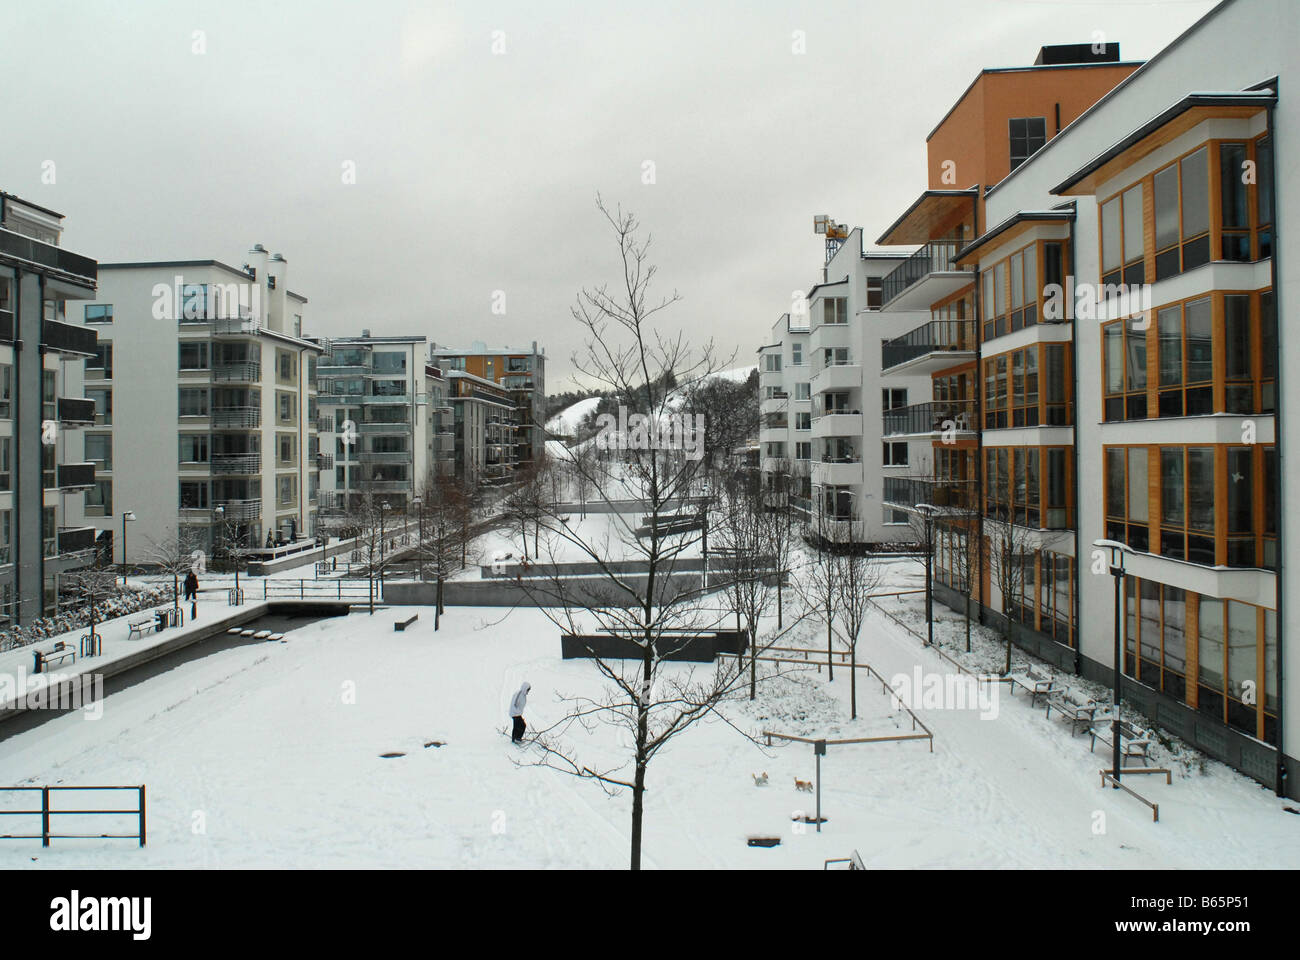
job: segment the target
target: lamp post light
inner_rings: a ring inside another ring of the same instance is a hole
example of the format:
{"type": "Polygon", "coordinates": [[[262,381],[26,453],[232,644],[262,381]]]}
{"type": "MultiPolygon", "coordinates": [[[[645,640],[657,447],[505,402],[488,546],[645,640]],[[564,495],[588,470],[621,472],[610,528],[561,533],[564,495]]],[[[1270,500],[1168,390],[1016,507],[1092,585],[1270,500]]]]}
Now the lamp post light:
{"type": "Polygon", "coordinates": [[[424,572],[424,539],[423,516],[423,498],[418,495],[413,498],[412,504],[417,508],[417,549],[419,568],[419,579],[422,583],[425,579],[424,572]]]}
{"type": "Polygon", "coordinates": [[[381,588],[384,581],[385,553],[386,544],[385,541],[385,517],[390,505],[388,501],[385,500],[380,502],[380,549],[379,580],[381,588]]]}
{"type": "Polygon", "coordinates": [[[927,646],[934,644],[933,627],[932,580],[933,532],[933,517],[938,508],[930,504],[915,504],[914,508],[925,517],[925,578],[927,633],[927,646]]]}
{"type": "Polygon", "coordinates": [[[1124,559],[1128,549],[1126,545],[1110,539],[1098,539],[1093,542],[1093,547],[1110,551],[1109,572],[1114,579],[1115,612],[1114,617],[1114,650],[1112,708],[1113,774],[1116,790],[1121,778],[1121,765],[1122,755],[1120,735],[1120,707],[1122,691],[1122,654],[1121,631],[1122,603],[1122,584],[1125,576],[1124,559]]]}
{"type": "Polygon", "coordinates": [[[126,526],[129,521],[135,521],[136,517],[133,511],[129,510],[123,512],[122,517],[122,570],[123,586],[125,587],[127,583],[127,528],[126,526]]]}

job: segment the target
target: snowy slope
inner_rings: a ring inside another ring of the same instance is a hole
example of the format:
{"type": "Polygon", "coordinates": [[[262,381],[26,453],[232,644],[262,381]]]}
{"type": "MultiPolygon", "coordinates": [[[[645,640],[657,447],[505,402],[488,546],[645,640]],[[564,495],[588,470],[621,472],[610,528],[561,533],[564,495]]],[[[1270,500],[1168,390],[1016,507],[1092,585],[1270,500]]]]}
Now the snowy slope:
{"type": "Polygon", "coordinates": [[[578,401],[563,410],[548,420],[546,424],[546,430],[553,435],[564,436],[573,436],[582,420],[598,406],[600,397],[593,397],[578,401]]]}

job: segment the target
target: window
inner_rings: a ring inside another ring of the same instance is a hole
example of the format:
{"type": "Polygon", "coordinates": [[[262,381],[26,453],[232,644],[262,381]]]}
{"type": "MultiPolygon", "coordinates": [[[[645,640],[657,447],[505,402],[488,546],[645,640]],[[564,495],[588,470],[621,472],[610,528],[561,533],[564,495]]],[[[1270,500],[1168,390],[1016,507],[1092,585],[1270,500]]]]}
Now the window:
{"type": "Polygon", "coordinates": [[[281,506],[287,506],[292,505],[296,502],[297,480],[296,476],[291,475],[278,478],[278,504],[281,506]]]}
{"type": "Polygon", "coordinates": [[[1120,320],[1103,326],[1103,375],[1105,391],[1104,416],[1106,421],[1145,419],[1147,415],[1147,330],[1137,331],[1130,328],[1128,320],[1120,320]]]}
{"type": "Polygon", "coordinates": [[[842,298],[827,298],[823,300],[823,323],[828,325],[843,324],[847,323],[847,299],[842,298]]]}
{"type": "Polygon", "coordinates": [[[0,441],[0,491],[12,491],[12,463],[11,459],[12,447],[12,439],[4,436],[0,441]]]}
{"type": "Polygon", "coordinates": [[[95,404],[95,424],[112,425],[112,390],[108,388],[89,388],[85,390],[87,398],[93,400],[95,404]]]}
{"type": "Polygon", "coordinates": [[[210,318],[218,316],[219,305],[214,301],[210,311],[208,300],[208,284],[187,284],[182,287],[182,302],[179,322],[202,322],[210,318]]]}
{"type": "Polygon", "coordinates": [[[1145,278],[1143,204],[1143,187],[1139,184],[1101,205],[1102,282],[1107,294],[1117,292],[1119,286],[1143,283],[1145,278]]]}
{"type": "Polygon", "coordinates": [[[908,466],[909,455],[907,442],[883,442],[882,465],[888,467],[903,467],[908,466]]]}
{"type": "Polygon", "coordinates": [[[1210,256],[1209,217],[1209,155],[1207,147],[1202,147],[1186,157],[1156,173],[1153,180],[1156,236],[1156,280],[1173,276],[1209,262],[1210,256]]]}
{"type": "Polygon", "coordinates": [[[1271,257],[1273,249],[1272,236],[1274,181],[1272,138],[1266,136],[1255,141],[1256,155],[1256,230],[1258,254],[1259,259],[1271,257]]]}
{"type": "Polygon", "coordinates": [[[209,392],[207,388],[181,388],[179,392],[178,405],[180,417],[203,417],[209,415],[209,392]]]}
{"type": "Polygon", "coordinates": [[[113,306],[110,304],[88,304],[85,308],[84,319],[86,323],[111,323],[113,320],[113,306]]]}
{"type": "Polygon", "coordinates": [[[795,430],[800,431],[806,431],[811,429],[811,412],[796,412],[795,417],[795,430]]]}
{"type": "Polygon", "coordinates": [[[109,471],[113,470],[112,449],[112,433],[87,433],[84,439],[84,458],[88,461],[94,461],[99,465],[98,469],[109,471]]]}
{"type": "Polygon", "coordinates": [[[95,358],[86,358],[85,365],[88,379],[112,379],[112,343],[101,341],[97,342],[95,358]]]}
{"type": "Polygon", "coordinates": [[[180,341],[178,349],[179,353],[179,370],[206,370],[210,368],[209,357],[209,343],[205,341],[180,341]]]}
{"type": "Polygon", "coordinates": [[[1069,526],[1071,519],[1067,498],[1070,481],[1068,451],[1064,448],[1019,447],[1013,448],[985,447],[985,507],[988,515],[1033,528],[1060,529],[1069,526]]]}
{"type": "Polygon", "coordinates": [[[1039,293],[1041,287],[1038,281],[1036,246],[1031,245],[1012,255],[1010,259],[1011,299],[1010,329],[1014,331],[1036,324],[1039,293]]]}
{"type": "Polygon", "coordinates": [[[289,393],[281,392],[277,394],[278,408],[278,417],[281,422],[291,422],[294,418],[296,414],[296,397],[289,393]]]}
{"type": "Polygon", "coordinates": [[[806,401],[811,399],[810,383],[795,383],[795,400],[800,401],[806,401]]]}
{"type": "Polygon", "coordinates": [[[1161,530],[1160,555],[1208,566],[1215,565],[1215,449],[1211,447],[1161,447],[1160,452],[1161,530]]]}
{"type": "Polygon", "coordinates": [[[208,509],[210,505],[209,498],[209,482],[200,480],[181,480],[179,484],[179,509],[208,509]]]}
{"type": "Polygon", "coordinates": [[[1046,124],[1044,116],[1032,118],[1014,118],[1009,120],[1010,162],[1010,169],[1015,170],[1026,160],[1046,144],[1046,124]]]}
{"type": "Polygon", "coordinates": [[[764,372],[779,372],[782,368],[782,358],[781,353],[771,352],[764,355],[764,372]]]}
{"type": "Polygon", "coordinates": [[[893,409],[907,406],[907,388],[887,388],[882,390],[882,409],[887,411],[893,409]]]}
{"type": "Polygon", "coordinates": [[[795,445],[795,458],[801,460],[811,460],[811,442],[797,442],[795,445]]]}
{"type": "Polygon", "coordinates": [[[803,344],[794,341],[791,345],[791,361],[792,365],[799,365],[803,364],[803,344]]]}
{"type": "MultiPolygon", "coordinates": [[[[377,373],[390,374],[405,374],[407,367],[407,357],[405,352],[386,351],[382,352],[375,352],[372,357],[372,370],[377,373]]],[[[508,360],[507,369],[511,366],[508,360]]],[[[490,370],[487,378],[491,378],[490,370]]]]}
{"type": "Polygon", "coordinates": [[[290,381],[294,379],[295,370],[294,355],[287,351],[277,351],[277,355],[278,375],[281,380],[290,381]]]}
{"type": "Polygon", "coordinates": [[[294,437],[290,436],[281,436],[278,443],[279,449],[279,463],[283,465],[293,465],[295,462],[295,450],[294,437]]]}
{"type": "Polygon", "coordinates": [[[179,434],[179,462],[183,464],[192,463],[209,463],[209,436],[205,434],[179,434]]]}
{"type": "Polygon", "coordinates": [[[1068,344],[1037,344],[984,360],[984,425],[986,429],[1069,425],[1072,421],[1072,411],[1068,344]]]}
{"type": "Polygon", "coordinates": [[[883,305],[883,278],[875,277],[869,277],[866,281],[866,309],[872,311],[879,310],[883,305]]]}
{"type": "Polygon", "coordinates": [[[1158,408],[1160,417],[1204,415],[1214,412],[1213,391],[1213,352],[1211,299],[1203,299],[1162,309],[1157,314],[1159,390],[1158,408]]]}
{"type": "Polygon", "coordinates": [[[1107,537],[1127,544],[1135,550],[1146,552],[1149,548],[1149,495],[1148,486],[1149,452],[1147,446],[1133,447],[1109,447],[1105,449],[1105,510],[1107,521],[1107,537]]]}
{"type": "Polygon", "coordinates": [[[2,364],[0,368],[0,418],[12,418],[13,377],[13,367],[8,364],[2,364]]]}

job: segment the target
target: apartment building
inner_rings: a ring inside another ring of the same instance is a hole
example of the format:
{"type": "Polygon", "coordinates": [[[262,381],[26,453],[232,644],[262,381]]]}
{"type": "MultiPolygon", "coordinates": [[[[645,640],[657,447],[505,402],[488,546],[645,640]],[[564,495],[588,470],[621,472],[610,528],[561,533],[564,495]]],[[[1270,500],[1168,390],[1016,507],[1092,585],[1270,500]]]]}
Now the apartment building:
{"type": "Polygon", "coordinates": [[[84,461],[81,430],[93,421],[93,404],[82,395],[82,364],[97,351],[95,334],[67,321],[68,306],[96,297],[97,262],[60,247],[63,215],[0,191],[0,623],[22,625],[57,610],[60,575],[94,562],[97,532],[79,519],[75,508],[83,492],[95,484],[95,466],[84,461]]]}
{"type": "Polygon", "coordinates": [[[864,249],[861,228],[853,228],[841,241],[829,244],[821,280],[794,304],[797,320],[785,315],[772,331],[772,344],[760,349],[760,443],[766,443],[763,465],[769,487],[778,481],[780,470],[789,468],[796,509],[806,518],[813,537],[840,543],[880,543],[911,538],[906,515],[884,500],[878,480],[923,467],[929,450],[917,429],[886,440],[882,426],[886,410],[897,416],[910,407],[911,398],[929,393],[929,378],[919,374],[883,383],[875,359],[881,344],[915,325],[922,315],[913,308],[883,312],[885,281],[908,258],[902,253],[864,249]]]}
{"type": "Polygon", "coordinates": [[[452,368],[445,371],[448,385],[447,397],[452,409],[454,475],[463,488],[472,489],[482,484],[497,485],[509,482],[514,472],[523,462],[519,460],[518,433],[518,394],[493,381],[459,369],[452,368]]]}
{"type": "Polygon", "coordinates": [[[425,392],[429,409],[429,426],[424,442],[426,447],[430,474],[435,481],[454,477],[456,472],[454,434],[454,409],[451,402],[451,384],[441,368],[425,362],[425,392]]]}
{"type": "Polygon", "coordinates": [[[86,362],[86,395],[94,403],[94,424],[85,428],[85,455],[98,469],[94,486],[77,506],[80,522],[113,532],[116,562],[148,566],[162,546],[181,536],[212,549],[236,545],[247,549],[307,535],[313,530],[317,486],[315,365],[322,348],[302,335],[307,298],[288,289],[288,261],[256,244],[240,268],[215,260],[178,260],[101,264],[98,296],[79,305],[75,323],[98,336],[95,355],[86,362]]]}
{"type": "Polygon", "coordinates": [[[1289,23],[1295,14],[1284,0],[1225,0],[1150,62],[1109,67],[1061,63],[1093,51],[1045,48],[1037,66],[995,73],[1024,87],[1017,97],[972,103],[970,90],[929,138],[930,189],[880,238],[882,243],[925,243],[903,291],[925,290],[933,316],[927,327],[884,347],[885,379],[909,365],[930,371],[934,392],[978,411],[973,430],[935,442],[932,504],[941,510],[936,572],[939,597],[959,609],[968,597],[986,622],[1008,625],[1015,642],[1064,669],[1111,683],[1118,571],[1125,698],[1166,731],[1289,796],[1299,797],[1300,713],[1300,671],[1288,668],[1300,617],[1282,604],[1295,575],[1285,563],[1284,538],[1297,522],[1284,508],[1289,480],[1281,450],[1300,428],[1288,426],[1279,360],[1287,353],[1287,327],[1277,319],[1300,306],[1279,251],[1281,221],[1300,216],[1300,193],[1273,169],[1300,147],[1300,107],[1281,96],[1283,75],[1300,74],[1293,42],[1263,25],[1289,23]],[[947,161],[966,173],[956,190],[939,178],[947,161]],[[1018,134],[1042,123],[1050,135],[1025,147],[1018,134]],[[1067,87],[1081,109],[1055,106],[1067,87]]]}
{"type": "Polygon", "coordinates": [[[405,510],[431,472],[434,409],[428,395],[424,336],[373,336],[365,329],[359,337],[335,338],[322,342],[326,351],[317,369],[322,453],[322,511],[343,513],[368,493],[397,510],[405,510]]]}
{"type": "Polygon", "coordinates": [[[475,341],[468,350],[431,344],[428,361],[448,374],[459,371],[493,383],[507,391],[513,407],[508,419],[510,426],[509,449],[504,459],[505,473],[525,468],[541,457],[545,447],[545,354],[533,340],[530,349],[490,348],[482,341],[475,341]]]}

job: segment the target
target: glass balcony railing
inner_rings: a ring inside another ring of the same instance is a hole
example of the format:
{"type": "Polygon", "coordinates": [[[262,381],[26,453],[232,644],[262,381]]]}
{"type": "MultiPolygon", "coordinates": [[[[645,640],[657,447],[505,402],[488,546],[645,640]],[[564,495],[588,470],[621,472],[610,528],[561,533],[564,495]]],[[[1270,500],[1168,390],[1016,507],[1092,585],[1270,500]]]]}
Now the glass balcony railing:
{"type": "Polygon", "coordinates": [[[883,411],[883,436],[908,435],[974,430],[977,406],[973,400],[960,401],[934,401],[900,407],[883,411]]]}
{"type": "Polygon", "coordinates": [[[960,480],[926,477],[885,477],[883,483],[883,498],[885,502],[907,507],[924,504],[946,509],[973,510],[976,498],[976,486],[974,480],[960,480]]]}
{"type": "Polygon", "coordinates": [[[886,304],[929,274],[943,272],[971,271],[971,267],[958,267],[952,262],[958,252],[965,244],[961,240],[936,240],[924,246],[882,279],[882,300],[886,304]]]}
{"type": "Polygon", "coordinates": [[[931,353],[954,352],[967,352],[975,350],[975,325],[973,320],[933,320],[918,327],[900,337],[882,343],[882,370],[886,370],[931,353]]]}

